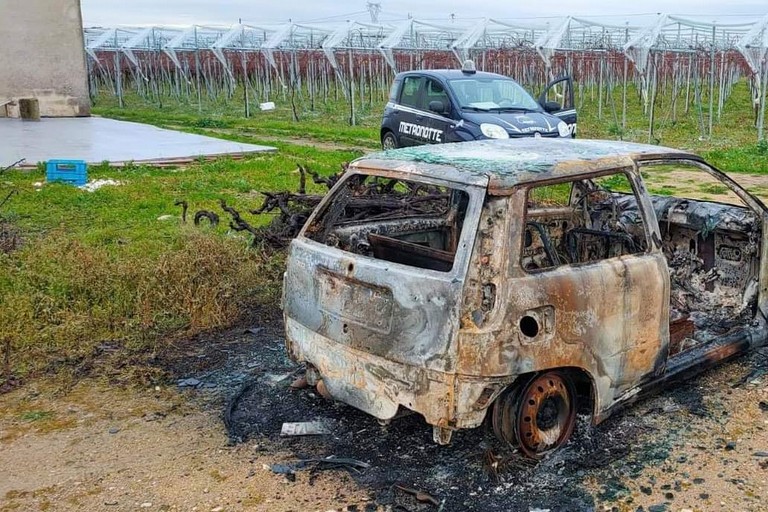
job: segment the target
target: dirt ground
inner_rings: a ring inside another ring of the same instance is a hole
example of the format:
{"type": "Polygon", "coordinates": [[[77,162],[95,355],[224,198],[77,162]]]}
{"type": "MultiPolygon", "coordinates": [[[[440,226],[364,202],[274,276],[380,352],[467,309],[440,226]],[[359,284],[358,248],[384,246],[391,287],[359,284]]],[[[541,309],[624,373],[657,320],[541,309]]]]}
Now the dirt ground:
{"type": "Polygon", "coordinates": [[[768,385],[764,372],[767,356],[760,352],[725,365],[631,407],[595,428],[582,421],[572,441],[563,449],[535,465],[496,443],[483,428],[458,433],[449,448],[431,444],[431,431],[416,414],[399,419],[386,427],[350,407],[325,400],[309,390],[295,390],[288,387],[300,370],[284,356],[281,323],[272,315],[259,326],[188,340],[157,360],[170,380],[157,386],[135,389],[113,387],[96,380],[85,380],[64,393],[49,383],[32,383],[0,397],[0,511],[73,510],[102,511],[145,510],[221,511],[238,510],[291,511],[368,510],[429,511],[496,510],[741,511],[764,510],[768,489],[768,385]],[[321,419],[330,427],[331,434],[311,437],[279,437],[282,422],[321,419]],[[320,459],[330,456],[352,458],[355,465],[308,462],[297,465],[297,460],[320,459]],[[396,485],[423,491],[422,503],[396,485]]]}
{"type": "MultiPolygon", "coordinates": [[[[736,195],[722,184],[702,171],[686,169],[678,169],[661,173],[647,173],[643,177],[653,193],[655,187],[665,187],[671,195],[738,205],[743,206],[744,204],[736,195]]],[[[756,175],[740,173],[733,173],[729,175],[740,185],[764,202],[768,202],[768,179],[763,175],[756,175]]]]}

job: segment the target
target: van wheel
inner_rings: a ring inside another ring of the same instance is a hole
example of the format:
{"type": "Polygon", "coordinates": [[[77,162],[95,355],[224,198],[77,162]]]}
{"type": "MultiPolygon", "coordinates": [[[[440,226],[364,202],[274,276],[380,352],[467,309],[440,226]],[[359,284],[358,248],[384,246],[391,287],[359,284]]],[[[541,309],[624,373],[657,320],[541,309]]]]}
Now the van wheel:
{"type": "Polygon", "coordinates": [[[511,445],[517,445],[524,454],[533,458],[539,458],[565,444],[571,436],[575,424],[577,407],[575,389],[570,377],[560,372],[553,371],[540,374],[506,392],[495,404],[492,419],[494,432],[501,440],[511,445]]]}
{"type": "Polygon", "coordinates": [[[382,136],[382,148],[385,150],[394,149],[398,148],[398,143],[396,138],[392,132],[388,131],[382,136]]]}

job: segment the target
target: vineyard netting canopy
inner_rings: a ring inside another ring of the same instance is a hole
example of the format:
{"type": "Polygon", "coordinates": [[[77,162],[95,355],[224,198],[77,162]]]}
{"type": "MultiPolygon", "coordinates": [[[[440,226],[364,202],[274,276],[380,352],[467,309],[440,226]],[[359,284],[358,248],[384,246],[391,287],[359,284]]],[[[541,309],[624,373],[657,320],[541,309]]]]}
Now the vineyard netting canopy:
{"type": "MultiPolygon", "coordinates": [[[[342,22],[288,23],[241,23],[231,26],[86,27],[85,37],[92,88],[106,87],[121,97],[129,82],[141,94],[152,95],[152,84],[161,80],[178,97],[233,95],[236,89],[243,88],[247,101],[268,101],[288,88],[310,93],[338,86],[347,101],[360,102],[386,91],[394,73],[411,69],[457,67],[466,59],[474,59],[479,69],[507,74],[533,90],[562,75],[572,75],[578,83],[623,90],[621,111],[624,118],[627,84],[636,88],[653,127],[654,104],[661,90],[685,97],[685,104],[700,110],[702,136],[711,135],[712,123],[718,121],[735,82],[748,80],[755,113],[754,123],[762,138],[768,66],[768,16],[723,16],[716,20],[660,14],[622,17],[506,19],[460,19],[453,16],[440,21],[409,18],[385,22],[352,20],[342,22]]],[[[599,117],[605,107],[601,99],[599,117]]]]}

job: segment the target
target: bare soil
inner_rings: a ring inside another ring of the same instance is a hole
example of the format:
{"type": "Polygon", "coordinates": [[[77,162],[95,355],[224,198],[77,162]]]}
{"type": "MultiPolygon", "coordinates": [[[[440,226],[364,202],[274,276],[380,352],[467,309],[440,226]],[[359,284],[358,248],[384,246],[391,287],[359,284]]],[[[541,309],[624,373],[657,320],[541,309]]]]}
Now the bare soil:
{"type": "MultiPolygon", "coordinates": [[[[723,184],[699,170],[677,169],[664,172],[649,173],[644,177],[652,192],[654,188],[659,186],[669,189],[671,195],[738,205],[743,206],[743,202],[723,184]]],[[[768,176],[739,173],[730,173],[730,177],[747,190],[765,202],[768,201],[768,176]]]]}
{"type": "Polygon", "coordinates": [[[440,447],[431,443],[431,431],[417,414],[401,418],[384,427],[371,417],[342,404],[326,401],[311,390],[295,390],[288,387],[301,370],[284,356],[281,324],[274,314],[266,314],[258,326],[179,342],[156,360],[169,380],[158,385],[127,389],[90,379],[62,392],[52,384],[34,383],[0,396],[0,511],[55,510],[73,511],[172,510],[222,511],[227,510],[301,511],[356,510],[460,511],[467,510],[657,511],[764,510],[768,487],[768,388],[764,375],[767,357],[760,351],[669,389],[622,412],[595,428],[583,418],[572,441],[563,449],[537,464],[522,458],[494,441],[484,428],[456,433],[452,446],[440,447]],[[331,426],[330,436],[279,437],[282,422],[320,420],[331,426]],[[371,465],[366,469],[356,467],[323,469],[317,462],[283,475],[298,460],[330,457],[347,457],[371,465]],[[421,490],[438,505],[419,501],[395,485],[421,490]]]}

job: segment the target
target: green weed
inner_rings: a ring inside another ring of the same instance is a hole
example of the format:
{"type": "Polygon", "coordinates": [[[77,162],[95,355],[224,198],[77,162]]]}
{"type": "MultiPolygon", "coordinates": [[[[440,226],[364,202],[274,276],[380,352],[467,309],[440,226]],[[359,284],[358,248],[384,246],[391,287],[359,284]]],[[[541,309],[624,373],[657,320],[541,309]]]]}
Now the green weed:
{"type": "Polygon", "coordinates": [[[705,184],[700,186],[699,189],[703,193],[719,195],[727,193],[730,189],[723,185],[711,183],[712,184],[705,184]]]}
{"type": "Polygon", "coordinates": [[[20,419],[25,422],[34,422],[42,420],[47,419],[53,416],[53,412],[49,411],[33,410],[23,412],[20,417],[20,419]]]}
{"type": "MultiPolygon", "coordinates": [[[[20,190],[3,208],[2,216],[24,240],[11,251],[0,253],[0,340],[9,342],[10,370],[3,378],[53,374],[77,378],[93,371],[106,354],[121,353],[125,358],[115,363],[130,374],[126,361],[145,361],[164,346],[169,337],[228,327],[249,317],[258,306],[278,304],[283,263],[282,254],[268,254],[252,248],[250,236],[230,231],[225,213],[220,210],[219,199],[236,208],[256,227],[271,222],[271,215],[253,216],[246,212],[261,205],[261,191],[297,190],[299,178],[296,165],[300,163],[325,175],[339,171],[341,164],[360,154],[355,151],[321,151],[307,146],[235,161],[223,158],[175,169],[158,169],[136,164],[118,169],[96,164],[89,169],[90,177],[119,179],[121,186],[105,187],[91,193],[60,183],[47,184],[38,190],[33,183],[45,180],[42,168],[32,172],[8,171],[0,188],[20,190]],[[217,227],[191,225],[193,212],[204,209],[220,213],[222,220],[217,227]],[[181,209],[173,204],[180,199],[189,202],[188,223],[181,222],[181,209]]],[[[310,192],[320,192],[324,187],[309,183],[310,192]]]]}

